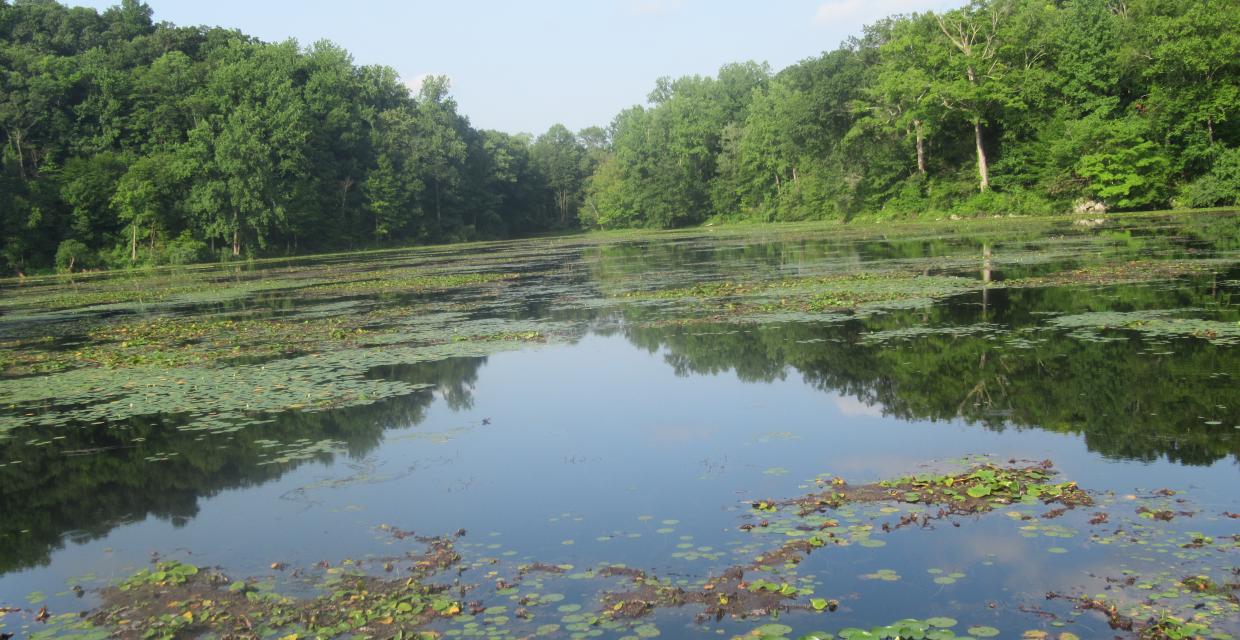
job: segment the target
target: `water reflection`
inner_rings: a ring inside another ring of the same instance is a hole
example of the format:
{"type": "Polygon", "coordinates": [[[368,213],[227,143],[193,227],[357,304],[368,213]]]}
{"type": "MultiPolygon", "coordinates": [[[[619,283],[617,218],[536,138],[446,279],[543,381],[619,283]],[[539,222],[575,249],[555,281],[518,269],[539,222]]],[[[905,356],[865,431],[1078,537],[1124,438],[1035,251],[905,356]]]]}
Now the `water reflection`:
{"type": "MultiPolygon", "coordinates": [[[[1042,328],[1040,310],[1081,308],[1072,295],[1055,290],[998,290],[978,304],[973,293],[934,307],[830,324],[795,323],[745,326],[724,323],[669,327],[620,324],[599,334],[621,334],[637,348],[662,353],[666,364],[683,377],[732,372],[746,382],[774,382],[794,373],[835,400],[845,415],[877,415],[909,421],[964,421],[994,431],[1017,428],[1083,435],[1087,449],[1115,458],[1147,461],[1162,458],[1183,464],[1204,465],[1240,455],[1240,413],[1235,406],[1234,373],[1240,372],[1240,350],[1219,348],[1201,340],[1177,340],[1155,350],[1144,340],[1084,341],[1042,328]],[[911,326],[956,327],[958,331],[876,340],[871,337],[911,326]]],[[[37,435],[0,441],[0,458],[24,461],[1,469],[0,572],[44,562],[65,537],[77,543],[97,538],[121,524],[153,516],[176,522],[196,515],[199,500],[225,490],[270,482],[310,460],[329,461],[334,453],[318,451],[301,460],[273,461],[268,442],[339,442],[350,456],[359,457],[379,446],[387,429],[419,424],[436,396],[455,411],[472,407],[474,383],[486,358],[459,358],[434,363],[375,369],[373,377],[437,385],[435,389],[360,407],[316,413],[288,412],[259,427],[211,436],[176,430],[176,416],[97,428],[70,428],[46,445],[37,435]]],[[[1121,299],[1157,294],[1173,304],[1200,294],[1192,286],[1174,289],[1133,288],[1115,293],[1121,299]]],[[[588,354],[576,357],[582,370],[589,369],[588,354]]]]}
{"type": "Polygon", "coordinates": [[[309,462],[329,462],[336,454],[317,446],[290,447],[289,443],[341,443],[340,451],[356,459],[381,445],[386,430],[419,424],[437,396],[454,408],[467,408],[471,402],[471,386],[487,358],[457,358],[415,366],[383,368],[374,374],[414,384],[434,384],[435,388],[373,404],[325,412],[290,412],[274,416],[271,422],[225,434],[179,431],[177,416],[130,420],[122,424],[62,428],[0,441],[0,459],[23,461],[0,469],[0,574],[47,562],[50,554],[68,541],[82,543],[105,536],[116,527],[152,516],[178,524],[197,515],[200,501],[226,490],[257,486],[275,480],[309,462]]]}
{"type": "MultiPolygon", "coordinates": [[[[820,390],[856,398],[859,407],[880,407],[884,416],[908,420],[946,421],[960,419],[998,432],[1010,428],[1032,428],[1083,435],[1088,449],[1110,457],[1146,461],[1162,457],[1181,464],[1207,465],[1228,457],[1240,458],[1240,408],[1235,405],[1235,376],[1240,374],[1240,352],[1190,338],[1154,344],[1137,338],[1089,342],[1044,329],[1039,310],[1067,310],[1079,305],[1064,304],[1065,294],[1051,290],[995,290],[976,305],[970,294],[929,310],[881,316],[839,324],[780,324],[741,328],[727,324],[680,327],[629,327],[622,330],[628,339],[644,349],[666,349],[666,361],[680,375],[707,375],[733,370],[743,381],[766,382],[783,379],[791,368],[820,390]],[[903,339],[870,340],[870,336],[922,324],[939,328],[939,332],[903,339]]],[[[1193,293],[1183,290],[1161,292],[1173,302],[1193,293]]],[[[1116,294],[1122,300],[1149,291],[1135,287],[1116,294]]]]}
{"type": "MultiPolygon", "coordinates": [[[[1204,465],[1240,456],[1240,407],[1236,406],[1235,382],[1240,373],[1240,351],[1197,339],[1149,339],[1133,334],[1089,341],[1046,326],[1050,314],[1195,307],[1234,323],[1238,316],[1221,281],[1240,279],[1240,271],[1191,281],[1092,288],[1001,289],[1000,282],[1099,260],[1125,260],[1140,256],[1195,257],[1240,248],[1239,224],[1201,216],[1181,226],[1096,231],[1108,235],[1100,250],[1092,237],[1087,257],[1074,237],[1048,239],[1044,230],[1003,237],[940,237],[897,241],[820,238],[757,242],[687,236],[666,242],[636,242],[600,247],[565,246],[527,261],[549,271],[516,289],[519,295],[488,302],[475,311],[480,316],[522,320],[549,317],[625,340],[635,348],[660,355],[666,368],[693,383],[660,406],[646,406],[629,371],[614,372],[614,395],[561,393],[573,379],[599,375],[613,363],[596,352],[571,346],[542,370],[528,353],[508,354],[513,371],[501,383],[544,387],[515,402],[554,404],[530,407],[525,431],[496,432],[452,460],[466,476],[476,467],[503,470],[525,483],[508,482],[477,500],[487,508],[462,505],[445,520],[494,517],[505,508],[514,523],[529,515],[519,501],[548,502],[555,511],[595,506],[595,497],[656,457],[666,478],[628,493],[656,495],[667,503],[701,489],[678,475],[687,455],[703,456],[701,476],[714,478],[740,466],[737,441],[704,415],[735,410],[712,405],[710,376],[723,373],[754,384],[800,377],[812,388],[754,400],[771,404],[747,410],[752,423],[776,415],[816,427],[813,401],[831,402],[843,417],[913,421],[962,421],[991,433],[1020,430],[1079,435],[1088,449],[1114,459],[1204,465]],[[728,278],[766,279],[856,271],[861,267],[961,274],[995,285],[930,306],[826,323],[664,325],[648,308],[626,308],[605,296],[641,285],[664,287],[728,278]],[[579,477],[565,470],[571,466],[592,469],[579,477]],[[666,416],[679,401],[680,423],[666,416]],[[581,422],[597,430],[582,435],[581,422]]],[[[487,358],[456,358],[438,362],[373,369],[372,378],[436,385],[433,389],[344,410],[279,413],[271,422],[222,435],[179,431],[177,415],[107,425],[24,430],[0,443],[0,460],[22,462],[0,468],[0,575],[45,563],[67,542],[84,543],[151,516],[180,525],[197,516],[204,500],[228,490],[272,485],[301,466],[401,446],[384,432],[421,423],[434,404],[464,412],[475,405],[474,386],[487,358]],[[295,451],[297,442],[334,444],[295,451]]],[[[884,469],[895,475],[923,452],[905,450],[876,429],[867,435],[876,449],[898,449],[880,460],[873,450],[837,461],[833,471],[884,469]]],[[[253,308],[283,315],[297,309],[296,293],[250,297],[241,302],[195,307],[198,312],[239,313],[253,308]]],[[[445,514],[451,501],[434,495],[422,499],[445,514]]],[[[701,498],[702,510],[717,510],[714,494],[701,498]]],[[[645,545],[627,560],[649,559],[645,545]]]]}

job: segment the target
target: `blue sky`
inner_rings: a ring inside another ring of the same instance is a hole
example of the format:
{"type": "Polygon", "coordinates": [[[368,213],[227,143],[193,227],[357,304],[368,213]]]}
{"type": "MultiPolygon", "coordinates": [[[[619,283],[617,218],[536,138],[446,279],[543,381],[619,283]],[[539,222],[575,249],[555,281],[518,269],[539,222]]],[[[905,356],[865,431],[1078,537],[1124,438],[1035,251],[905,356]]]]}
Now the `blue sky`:
{"type": "MultiPolygon", "coordinates": [[[[774,70],[834,48],[866,24],[890,14],[950,8],[962,4],[961,0],[529,0],[518,1],[426,0],[147,0],[157,19],[184,25],[218,25],[239,30],[271,42],[294,38],[304,45],[326,38],[349,50],[359,64],[383,64],[395,68],[407,83],[415,86],[425,74],[448,74],[461,110],[477,127],[538,134],[558,121],[575,130],[592,125],[606,125],[620,109],[643,102],[658,76],[713,75],[723,63],[752,60],[769,62],[774,70]]],[[[119,0],[69,0],[65,3],[105,8],[119,0]]]]}

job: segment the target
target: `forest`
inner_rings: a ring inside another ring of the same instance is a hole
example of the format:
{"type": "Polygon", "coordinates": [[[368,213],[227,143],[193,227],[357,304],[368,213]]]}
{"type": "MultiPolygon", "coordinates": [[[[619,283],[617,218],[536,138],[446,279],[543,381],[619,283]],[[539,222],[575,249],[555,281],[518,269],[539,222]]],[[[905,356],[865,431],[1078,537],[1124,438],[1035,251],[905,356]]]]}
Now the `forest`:
{"type": "Polygon", "coordinates": [[[659,78],[644,104],[623,110],[607,125],[574,132],[558,124],[538,136],[476,129],[458,109],[445,77],[430,77],[413,93],[390,67],[356,65],[349,53],[328,41],[265,43],[236,30],[157,23],[149,5],[129,0],[102,12],[45,0],[0,0],[0,271],[8,275],[240,259],[276,255],[512,237],[585,228],[674,228],[706,223],[1116,211],[1240,205],[1240,3],[1226,0],[979,0],[948,12],[894,16],[868,26],[860,37],[779,71],[755,62],[724,65],[714,77],[659,78]]]}

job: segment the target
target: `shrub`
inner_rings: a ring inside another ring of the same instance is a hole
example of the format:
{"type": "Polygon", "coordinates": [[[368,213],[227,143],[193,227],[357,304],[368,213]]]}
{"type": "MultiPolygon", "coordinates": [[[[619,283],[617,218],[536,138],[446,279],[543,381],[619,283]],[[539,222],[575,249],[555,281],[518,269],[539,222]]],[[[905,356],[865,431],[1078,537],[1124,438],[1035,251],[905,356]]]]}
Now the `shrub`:
{"type": "Polygon", "coordinates": [[[1003,192],[988,190],[990,191],[976,193],[952,207],[952,212],[964,216],[1017,214],[1034,215],[1055,213],[1056,207],[1052,202],[1043,196],[1032,191],[1018,190],[1003,192]]]}
{"type": "Polygon", "coordinates": [[[1143,122],[1130,118],[1107,123],[1097,131],[1094,152],[1082,156],[1075,166],[1075,173],[1088,181],[1089,194],[1116,209],[1141,209],[1164,205],[1168,199],[1167,186],[1170,180],[1171,162],[1159,145],[1146,138],[1143,122]]]}
{"type": "Polygon", "coordinates": [[[1183,188],[1177,204],[1193,207],[1232,206],[1240,205],[1240,148],[1225,149],[1215,160],[1209,172],[1183,188]]]}
{"type": "Polygon", "coordinates": [[[168,244],[164,251],[164,259],[168,264],[177,265],[190,264],[204,261],[209,259],[210,253],[208,246],[203,241],[193,238],[188,232],[184,232],[168,244]]]}
{"type": "Polygon", "coordinates": [[[60,243],[56,252],[55,259],[56,271],[61,272],[71,272],[75,270],[79,271],[98,268],[100,260],[99,255],[77,239],[67,239],[60,243]]]}

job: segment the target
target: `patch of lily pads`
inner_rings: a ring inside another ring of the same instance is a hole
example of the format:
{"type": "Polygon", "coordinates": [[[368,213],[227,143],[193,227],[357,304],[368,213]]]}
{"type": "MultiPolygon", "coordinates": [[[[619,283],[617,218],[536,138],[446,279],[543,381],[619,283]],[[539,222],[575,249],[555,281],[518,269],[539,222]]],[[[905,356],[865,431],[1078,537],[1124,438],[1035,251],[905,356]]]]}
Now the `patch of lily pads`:
{"type": "Polygon", "coordinates": [[[1200,311],[1189,309],[1168,309],[1122,312],[1116,311],[1094,312],[1055,317],[1049,321],[1052,326],[1067,330],[1078,338],[1098,340],[1118,332],[1133,332],[1152,339],[1177,338],[1194,338],[1208,341],[1214,344],[1230,346],[1240,344],[1240,321],[1216,320],[1191,317],[1200,311]]]}
{"type": "MultiPolygon", "coordinates": [[[[1050,604],[1061,602],[1079,611],[1071,616],[1037,608],[1039,624],[1022,632],[1019,621],[1002,630],[978,610],[902,620],[876,626],[836,626],[833,632],[793,632],[797,628],[826,626],[821,618],[849,608],[849,598],[821,596],[812,579],[797,576],[797,567],[810,553],[849,545],[849,541],[955,513],[903,512],[937,500],[954,501],[946,489],[988,486],[989,508],[967,510],[976,515],[999,509],[1020,531],[1034,523],[1042,535],[1074,535],[1053,522],[1058,509],[1084,506],[1116,513],[1118,504],[1193,508],[1172,490],[1160,490],[1147,496],[1101,495],[1087,503],[1071,482],[1052,482],[1050,465],[1010,466],[977,463],[977,458],[961,461],[971,467],[956,473],[912,475],[855,487],[832,475],[813,481],[838,499],[830,519],[789,508],[807,505],[802,499],[757,502],[751,509],[770,522],[742,529],[747,536],[776,531],[803,533],[789,542],[762,542],[747,562],[721,569],[717,563],[701,578],[662,578],[641,569],[606,563],[586,569],[523,558],[512,564],[499,560],[511,554],[492,538],[466,544],[463,529],[453,536],[425,537],[384,525],[377,532],[395,542],[410,538],[423,547],[403,556],[342,561],[295,569],[273,562],[273,576],[234,580],[219,570],[163,559],[102,590],[103,605],[71,630],[68,618],[51,624],[68,635],[106,633],[119,638],[179,638],[211,631],[258,637],[334,637],[360,634],[370,637],[659,637],[671,611],[685,609],[699,625],[723,624],[739,639],[915,639],[988,638],[1015,631],[1026,639],[1072,640],[1078,637],[1066,626],[1080,616],[1100,615],[1118,633],[1141,638],[1227,638],[1217,623],[1240,613],[1239,588],[1216,575],[1136,574],[1107,580],[1114,590],[1104,595],[1048,593],[1050,604]],[[551,585],[560,580],[595,582],[621,580],[628,588],[604,588],[595,603],[568,600],[551,585]],[[894,505],[859,514],[851,508],[868,505],[894,505]],[[1062,506],[1037,516],[1036,505],[1062,506]],[[877,519],[885,525],[854,523],[860,517],[877,519]],[[1036,501],[1025,500],[1032,487],[1039,487],[1036,501]],[[1139,599],[1123,598],[1127,591],[1145,594],[1139,599]],[[907,487],[918,487],[916,502],[908,494],[907,487]],[[309,586],[312,594],[290,595],[309,586]],[[477,582],[494,581],[494,590],[477,582]]],[[[1135,549],[1176,551],[1180,562],[1217,563],[1218,554],[1240,552],[1240,540],[1222,540],[1194,531],[1181,535],[1160,521],[1140,519],[1132,509],[1122,522],[1093,514],[1095,536],[1116,527],[1116,544],[1149,538],[1135,549]]],[[[942,586],[966,577],[961,570],[931,567],[927,572],[942,586]]],[[[898,571],[879,568],[862,579],[899,582],[898,571]]],[[[809,493],[815,506],[823,492],[809,493]]]]}

